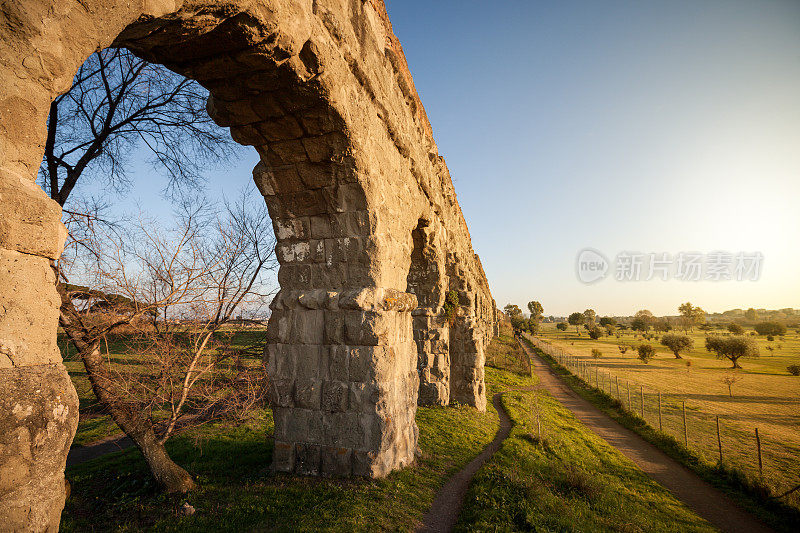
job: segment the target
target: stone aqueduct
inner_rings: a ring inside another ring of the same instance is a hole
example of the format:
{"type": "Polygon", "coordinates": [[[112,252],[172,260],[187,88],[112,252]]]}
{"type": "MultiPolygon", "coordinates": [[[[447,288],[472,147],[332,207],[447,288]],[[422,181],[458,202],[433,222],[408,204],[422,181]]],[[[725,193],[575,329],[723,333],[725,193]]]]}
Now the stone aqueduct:
{"type": "Polygon", "coordinates": [[[240,144],[253,146],[261,156],[253,177],[269,208],[277,238],[280,291],[273,302],[264,360],[271,379],[270,401],[275,413],[275,469],[306,474],[382,476],[413,461],[418,437],[415,415],[417,403],[446,405],[453,401],[485,409],[483,343],[493,334],[495,306],[479,258],[475,255],[450,177],[381,0],[10,0],[0,3],[0,433],[0,528],[40,530],[57,529],[64,498],[64,461],[77,426],[78,401],[57,349],[58,304],[51,261],[59,257],[65,238],[60,209],[34,183],[45,143],[47,111],[55,96],[67,90],[78,67],[95,49],[124,45],[142,57],[197,80],[211,92],[207,111],[240,144]],[[446,294],[454,289],[460,298],[457,316],[450,322],[442,316],[446,294]]]}

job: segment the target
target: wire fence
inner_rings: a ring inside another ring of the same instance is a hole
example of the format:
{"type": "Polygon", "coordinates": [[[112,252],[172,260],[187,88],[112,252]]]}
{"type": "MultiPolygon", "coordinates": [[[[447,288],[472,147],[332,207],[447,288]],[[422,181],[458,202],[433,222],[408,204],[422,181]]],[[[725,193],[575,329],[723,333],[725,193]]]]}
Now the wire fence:
{"type": "Polygon", "coordinates": [[[573,355],[543,339],[526,335],[531,344],[553,359],[591,387],[601,390],[619,402],[624,410],[642,419],[653,429],[670,436],[711,465],[720,465],[745,477],[753,484],[763,486],[784,503],[800,508],[800,446],[765,434],[754,425],[730,413],[712,413],[693,402],[690,394],[667,393],[644,385],[626,377],[621,377],[590,358],[573,355]]]}

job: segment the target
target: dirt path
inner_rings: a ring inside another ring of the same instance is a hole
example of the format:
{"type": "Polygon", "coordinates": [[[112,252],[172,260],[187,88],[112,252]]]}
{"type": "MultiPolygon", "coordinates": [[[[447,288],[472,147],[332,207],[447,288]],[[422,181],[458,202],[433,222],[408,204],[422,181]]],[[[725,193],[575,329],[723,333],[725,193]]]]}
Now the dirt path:
{"type": "Polygon", "coordinates": [[[621,425],[578,395],[558,378],[546,363],[526,345],[521,343],[530,356],[533,369],[540,379],[542,387],[572,412],[582,422],[633,462],[647,475],[666,488],[678,499],[714,526],[724,532],[737,533],[768,532],[772,530],[735,504],[729,497],[636,434],[621,425]]]}
{"type": "Polygon", "coordinates": [[[66,466],[70,467],[100,457],[107,454],[123,450],[134,446],[133,441],[124,435],[117,434],[95,441],[88,445],[82,446],[77,446],[70,449],[67,459],[66,466]]]}
{"type": "Polygon", "coordinates": [[[430,510],[424,515],[421,526],[417,531],[426,533],[451,531],[456,523],[468,488],[475,473],[500,447],[503,441],[510,433],[512,425],[509,417],[502,405],[501,399],[502,393],[495,393],[492,399],[493,404],[498,413],[500,421],[500,426],[493,440],[485,447],[483,451],[461,470],[452,476],[438,492],[430,510]]]}

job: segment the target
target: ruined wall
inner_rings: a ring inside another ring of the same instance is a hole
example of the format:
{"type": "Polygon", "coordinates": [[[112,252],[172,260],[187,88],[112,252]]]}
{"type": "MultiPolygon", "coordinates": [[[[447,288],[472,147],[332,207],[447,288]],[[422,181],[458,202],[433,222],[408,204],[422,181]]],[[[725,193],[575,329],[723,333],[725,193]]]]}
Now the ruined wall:
{"type": "Polygon", "coordinates": [[[460,402],[485,409],[482,345],[493,328],[493,306],[486,277],[474,252],[450,177],[381,1],[311,0],[210,1],[10,0],[0,6],[0,522],[12,529],[43,530],[56,527],[63,502],[63,464],[77,424],[77,398],[62,366],[56,342],[58,307],[50,261],[58,258],[66,236],[58,207],[34,184],[43,149],[47,111],[54,97],[67,89],[78,66],[96,49],[120,45],[196,80],[210,90],[208,113],[240,143],[253,146],[262,158],[252,175],[268,206],[276,234],[280,290],[273,303],[265,359],[271,382],[270,398],[275,412],[275,468],[298,473],[381,476],[413,461],[418,439],[414,415],[420,391],[432,403],[460,402]],[[452,289],[458,293],[458,313],[451,325],[442,319],[445,295],[452,289]]]}

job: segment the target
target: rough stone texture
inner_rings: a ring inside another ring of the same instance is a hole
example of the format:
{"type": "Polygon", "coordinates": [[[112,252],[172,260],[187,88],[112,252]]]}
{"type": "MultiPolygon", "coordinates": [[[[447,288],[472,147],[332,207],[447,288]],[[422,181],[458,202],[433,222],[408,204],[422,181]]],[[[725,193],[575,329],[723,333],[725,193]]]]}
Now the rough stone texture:
{"type": "Polygon", "coordinates": [[[0,529],[7,531],[42,531],[57,528],[65,498],[64,470],[66,459],[78,422],[78,399],[64,368],[59,364],[0,369],[0,460],[0,529]]]}
{"type": "MultiPolygon", "coordinates": [[[[418,444],[414,415],[419,394],[426,403],[460,402],[484,409],[483,342],[493,333],[494,304],[479,260],[474,252],[446,165],[439,154],[399,43],[380,0],[117,0],[9,0],[0,5],[0,339],[0,370],[17,376],[9,401],[30,396],[39,368],[54,368],[48,387],[64,399],[75,395],[58,362],[56,297],[48,262],[59,255],[64,236],[57,208],[32,185],[42,156],[48,103],[68,87],[77,68],[96,49],[116,44],[198,81],[209,90],[208,113],[240,143],[253,146],[262,157],[252,175],[269,208],[277,239],[280,291],[274,302],[265,357],[276,421],[275,468],[307,474],[381,476],[412,461],[418,444]],[[444,295],[452,289],[459,293],[459,313],[452,327],[442,319],[444,295]]],[[[38,460],[19,480],[39,492],[17,490],[0,495],[1,509],[31,509],[31,529],[56,528],[61,501],[53,476],[60,477],[66,448],[52,446],[53,461],[38,460]]],[[[44,410],[56,442],[69,444],[75,424],[58,422],[56,411],[44,410]]],[[[4,402],[0,420],[13,435],[22,426],[4,402]]],[[[16,469],[17,450],[0,448],[0,468],[16,469]]]]}

